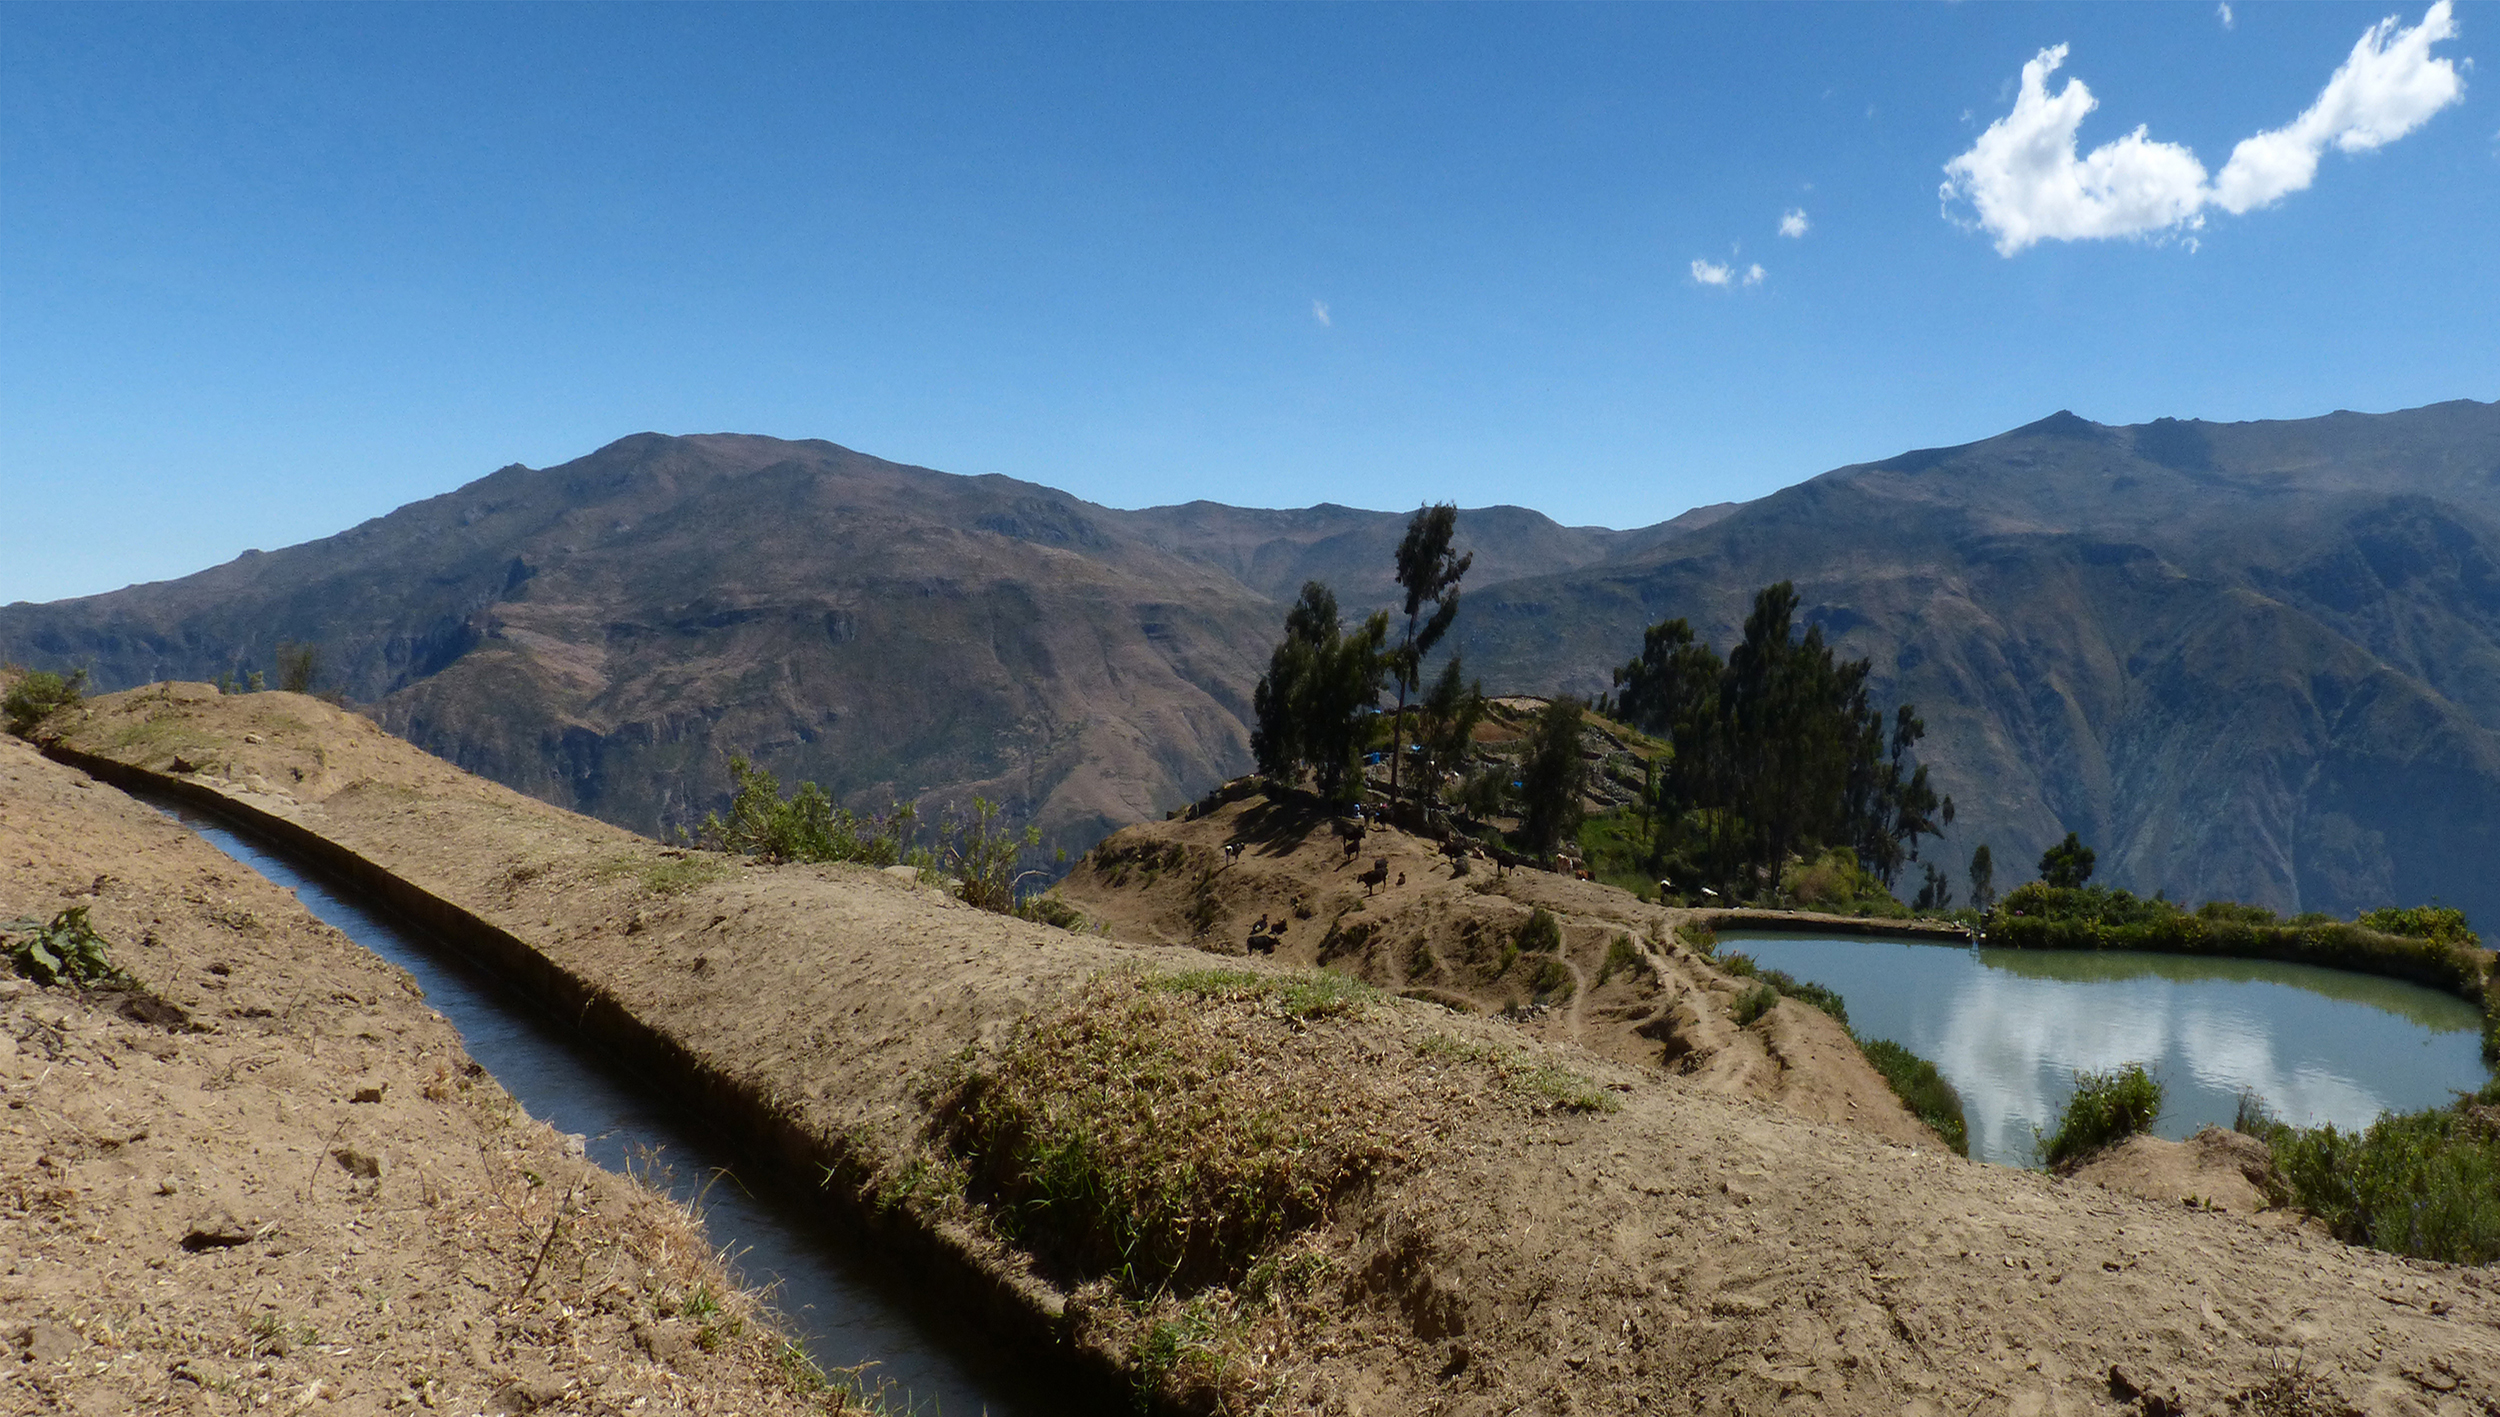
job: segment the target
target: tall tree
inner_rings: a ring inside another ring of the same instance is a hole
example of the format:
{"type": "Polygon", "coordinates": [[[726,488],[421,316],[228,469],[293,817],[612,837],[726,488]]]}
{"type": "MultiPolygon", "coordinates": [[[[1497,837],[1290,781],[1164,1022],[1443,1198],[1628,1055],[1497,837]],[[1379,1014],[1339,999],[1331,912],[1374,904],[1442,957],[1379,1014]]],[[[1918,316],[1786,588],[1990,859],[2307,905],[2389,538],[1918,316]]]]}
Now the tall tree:
{"type": "Polygon", "coordinates": [[[1630,725],[1666,738],[1669,754],[1649,778],[1652,866],[1677,866],[1748,894],[1774,878],[1788,857],[1846,845],[1890,887],[1906,862],[1917,860],[1920,837],[1939,835],[1954,817],[1951,799],[1939,796],[1912,752],[1925,730],[1913,707],[1901,704],[1888,722],[1870,697],[1868,660],[1839,661],[1815,625],[1796,633],[1799,597],[1784,581],[1757,593],[1741,640],[1724,661],[1679,618],[1649,627],[1639,655],[1615,672],[1615,708],[1630,725]]]}
{"type": "Polygon", "coordinates": [[[1990,847],[1984,841],[1975,848],[1969,864],[1968,873],[1972,906],[1983,913],[1993,908],[1996,897],[1993,882],[1993,862],[1990,847]]]}
{"type": "Polygon", "coordinates": [[[1295,784],[1306,767],[1315,773],[1319,790],[1332,801],[1348,800],[1360,787],[1360,758],[1370,732],[1369,713],[1378,694],[1388,632],[1387,612],[1377,612],[1350,634],[1343,628],[1335,595],[1324,583],[1310,581],[1288,613],[1284,638],[1272,652],[1270,667],[1254,689],[1252,751],[1263,774],[1295,784]]]}
{"type": "Polygon", "coordinates": [[[1558,696],[1540,711],[1531,727],[1520,776],[1521,817],[1520,836],[1533,851],[1549,851],[1576,835],[1581,815],[1580,801],[1587,782],[1586,764],[1581,753],[1582,704],[1576,699],[1558,696]]]}
{"type": "Polygon", "coordinates": [[[2070,831],[2061,843],[2048,849],[2040,859],[2038,867],[2041,879],[2049,886],[2059,888],[2081,888],[2090,878],[2096,866],[2096,853],[2080,841],[2078,834],[2070,831]]]}
{"type": "Polygon", "coordinates": [[[1472,563],[1472,552],[1458,555],[1453,548],[1456,508],[1452,502],[1421,507],[1410,521],[1396,554],[1396,581],[1404,590],[1404,633],[1398,646],[1389,657],[1389,669],[1397,687],[1398,701],[1391,742],[1391,797],[1398,793],[1405,741],[1406,715],[1411,693],[1420,685],[1422,661],[1450,628],[1459,607],[1458,583],[1472,563]]]}
{"type": "Polygon", "coordinates": [[[1438,803],[1445,775],[1463,768],[1469,746],[1487,710],[1480,682],[1465,680],[1462,658],[1454,653],[1418,707],[1418,771],[1422,779],[1426,804],[1438,803]]]}

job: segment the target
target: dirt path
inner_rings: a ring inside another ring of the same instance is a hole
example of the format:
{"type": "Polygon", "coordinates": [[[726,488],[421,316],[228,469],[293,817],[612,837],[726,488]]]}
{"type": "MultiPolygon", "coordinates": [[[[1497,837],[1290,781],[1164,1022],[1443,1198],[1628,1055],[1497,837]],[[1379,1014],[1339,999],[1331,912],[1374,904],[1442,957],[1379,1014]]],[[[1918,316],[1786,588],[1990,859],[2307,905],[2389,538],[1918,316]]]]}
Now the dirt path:
{"type": "Polygon", "coordinates": [[[597,1169],[473,1068],[449,1025],[422,1003],[411,980],[308,915],[294,899],[147,807],[0,737],[0,919],[85,908],[142,995],[44,989],[10,975],[0,982],[0,1322],[0,1412],[380,1413],[392,1410],[798,1412],[751,1302],[733,1293],[688,1216],[664,1199],[597,1169]]]}
{"type": "MultiPolygon", "coordinates": [[[[1173,1106],[1231,1088],[1277,1114],[1360,1126],[1379,1168],[1291,1243],[1294,1282],[1200,1288],[1133,1305],[1103,1278],[1018,1247],[973,1190],[929,1182],[947,1163],[931,1100],[1016,1047],[1034,1017],[1093,1027],[1103,978],[1217,962],[1192,942],[1086,938],[982,914],[860,867],[760,868],[667,851],[462,776],[324,705],[276,693],[236,698],[142,691],[100,702],[72,740],[246,794],[431,884],[605,987],[703,1063],[771,1098],[791,1129],[851,1146],[861,1195],[889,1197],[889,1224],[944,1241],[924,1253],[991,1267],[1087,1350],[1130,1365],[1174,1353],[1166,1395],[1325,1414],[1674,1412],[2049,1413],[2248,1410],[2295,1360],[2331,1395],[2302,1410],[2472,1414],[2500,1411],[2500,1299],[2489,1274],[2348,1249],[2279,1216],[2207,1211],[1959,1159],[1924,1141],[1809,1113],[1856,1099],[1841,1038],[1789,1003],[1742,1030],[1726,1018],[1728,992],[1622,893],[1517,871],[1485,893],[1399,862],[1369,900],[1324,868],[1293,869],[1305,846],[1281,819],[1159,823],[1127,863],[1141,933],[1205,906],[1198,883],[1218,880],[1207,938],[1233,951],[1258,913],[1286,919],[1277,957],[1376,967],[1400,984],[1417,939],[1447,936],[1438,964],[1477,973],[1437,984],[1471,998],[1499,983],[1503,942],[1540,907],[1561,917],[1572,961],[1598,969],[1618,930],[1657,965],[1580,986],[1586,1047],[1562,1042],[1563,1010],[1517,1027],[1486,1014],[1391,998],[1312,1020],[1247,1000],[1201,1006],[1223,1064],[1171,1075],[1173,1106]],[[1253,843],[1234,870],[1214,871],[1227,833],[1253,843]],[[1666,1056],[1670,1040],[1704,1065],[1683,1073],[1666,1056]]],[[[1220,961],[1262,977],[1264,960],[1220,961]]]]}

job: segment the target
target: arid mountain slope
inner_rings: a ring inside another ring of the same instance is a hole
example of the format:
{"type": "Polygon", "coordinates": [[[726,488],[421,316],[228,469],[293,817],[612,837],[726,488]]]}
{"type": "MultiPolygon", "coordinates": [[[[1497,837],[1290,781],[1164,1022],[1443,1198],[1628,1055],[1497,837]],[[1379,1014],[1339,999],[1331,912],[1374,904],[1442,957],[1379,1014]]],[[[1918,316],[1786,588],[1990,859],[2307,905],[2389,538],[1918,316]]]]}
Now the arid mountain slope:
{"type": "MultiPolygon", "coordinates": [[[[46,668],[89,664],[100,688],[272,666],[280,639],[318,642],[335,686],[430,751],[538,796],[646,832],[686,825],[725,800],[732,752],[825,784],[858,810],[990,796],[1072,849],[1169,808],[1247,766],[1248,701],[1289,599],[1305,577],[1329,580],[1351,611],[1386,603],[1402,514],[1328,506],[1275,512],[1205,503],[1119,512],[1028,483],[903,467],[816,441],[638,435],[555,469],[511,468],[328,539],[102,597],[0,608],[0,658],[46,668]]],[[[2394,414],[2226,425],[2170,421],[2113,429],[2063,413],[1993,439],[1844,468],[1740,508],[1710,507],[1635,533],[1564,527],[1515,506],[1463,512],[1459,540],[1477,556],[1453,642],[1494,692],[1600,691],[1652,621],[1683,614],[1725,647],[1758,586],[1793,578],[1817,623],[1927,717],[1925,756],[1961,810],[1942,852],[1958,866],[1984,840],[2009,878],[2069,829],[2096,845],[2105,879],[2142,890],[2337,911],[2437,897],[2500,921],[2500,895],[2477,848],[2500,821],[2500,405],[2459,402],[2394,414]]]]}
{"type": "MultiPolygon", "coordinates": [[[[1329,507],[1284,514],[1190,507],[1123,513],[1000,476],[966,478],[889,463],[829,444],[737,436],[637,435],[554,469],[510,468],[327,539],[105,596],[0,609],[0,657],[40,667],[87,665],[100,688],[273,669],[281,640],[318,644],[327,686],[375,707],[381,722],[441,757],[545,799],[648,832],[688,825],[727,799],[730,755],[749,754],[786,779],[814,778],[860,811],[898,800],[957,806],[982,793],[1076,849],[1123,823],[1150,817],[1248,764],[1248,698],[1281,616],[1268,591],[1290,598],[1306,574],[1349,581],[1369,561],[1382,600],[1402,515],[1329,507]]],[[[1565,529],[1530,511],[1469,513],[1463,524],[1487,565],[1525,574],[1593,563],[1614,547],[1673,535],[1565,529]]]]}
{"type": "Polygon", "coordinates": [[[1598,689],[1637,646],[1637,626],[1681,614],[1724,648],[1737,638],[1752,590],[1794,578],[1814,620],[1850,654],[1871,656],[1884,694],[1916,701],[1930,726],[1924,753],[1961,812],[1944,850],[1958,862],[1983,839],[2017,872],[2069,829],[2098,846],[2103,877],[2141,890],[2336,911],[2436,896],[2500,921],[2500,888],[2481,867],[2481,844],[2500,823],[2500,405],[2459,402],[2396,414],[2233,425],[2169,422],[2114,429],[2062,414],[1996,438],[1838,470],[1760,501],[1640,559],[1496,587],[1474,596],[1456,638],[1490,684],[1598,689]]]}

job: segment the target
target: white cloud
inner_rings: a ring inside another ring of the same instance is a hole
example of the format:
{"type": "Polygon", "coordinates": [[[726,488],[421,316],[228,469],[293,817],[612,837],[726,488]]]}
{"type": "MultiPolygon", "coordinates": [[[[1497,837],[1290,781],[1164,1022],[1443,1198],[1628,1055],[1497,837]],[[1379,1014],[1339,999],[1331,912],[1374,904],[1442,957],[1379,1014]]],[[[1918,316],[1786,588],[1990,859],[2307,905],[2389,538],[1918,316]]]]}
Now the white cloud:
{"type": "Polygon", "coordinates": [[[1312,302],[1312,314],[1315,320],[1324,327],[1333,327],[1333,323],[1327,303],[1315,298],[1312,302]]]}
{"type": "Polygon", "coordinates": [[[1793,208],[1782,214],[1778,228],[1780,235],[1792,238],[1801,238],[1809,229],[1809,223],[1806,213],[1800,208],[1793,208]]]}
{"type": "Polygon", "coordinates": [[[2321,153],[2330,144],[2349,154],[2371,150],[2402,137],[2461,96],[2462,85],[2453,62],[2429,55],[2430,45],[2455,35],[2450,0],[2436,0],[2416,27],[2398,30],[2396,17],[2386,18],[2364,33],[2343,65],[2333,73],[2315,103],[2289,125],[2241,141],[2213,185],[2213,202],[2234,215],[2262,207],[2311,185],[2321,153]]]}
{"type": "Polygon", "coordinates": [[[2185,147],[2148,140],[2144,127],[2078,158],[2075,135],[2083,118],[2099,105],[2081,80],[2070,78],[2055,96],[2048,94],[2046,80],[2066,59],[2067,45],[2041,51],[2024,67],[2013,112],[1989,125],[1970,150],[1947,163],[1943,199],[1967,199],[1977,211],[1979,224],[1995,234],[1997,250],[2007,257],[2043,239],[2072,240],[2135,235],[2193,223],[2204,200],[2205,169],[2185,147]]]}
{"type": "Polygon", "coordinates": [[[2235,17],[2229,0],[2218,0],[2218,18],[2223,28],[2230,30],[2235,28],[2235,17]]]}
{"type": "Polygon", "coordinates": [[[1767,272],[1761,264],[1755,263],[1740,268],[1733,263],[1721,264],[1697,257],[1691,263],[1690,269],[1694,282],[1705,286],[1723,288],[1734,286],[1750,287],[1761,284],[1767,277],[1767,272]]]}
{"type": "Polygon", "coordinates": [[[2219,177],[2208,183],[2206,170],[2186,146],[2150,140],[2144,127],[2079,157],[2075,140],[2081,121],[2099,105],[2083,81],[2071,78],[2052,96],[2046,82],[2068,55],[2065,45],[2043,50],[2024,66],[2012,111],[1988,126],[1969,151],[1948,162],[1940,196],[1948,207],[1965,200],[2006,257],[2042,240],[2068,241],[2140,236],[2201,228],[2209,203],[2239,215],[2311,185],[2319,156],[2329,143],[2349,153],[2369,150],[2401,137],[2457,98],[2462,86],[2452,62],[2429,56],[2430,45],[2454,35],[2450,0],[2436,0],[2416,27],[2399,30],[2393,17],[2368,29],[2312,106],[2289,126],[2242,141],[2219,177]]]}

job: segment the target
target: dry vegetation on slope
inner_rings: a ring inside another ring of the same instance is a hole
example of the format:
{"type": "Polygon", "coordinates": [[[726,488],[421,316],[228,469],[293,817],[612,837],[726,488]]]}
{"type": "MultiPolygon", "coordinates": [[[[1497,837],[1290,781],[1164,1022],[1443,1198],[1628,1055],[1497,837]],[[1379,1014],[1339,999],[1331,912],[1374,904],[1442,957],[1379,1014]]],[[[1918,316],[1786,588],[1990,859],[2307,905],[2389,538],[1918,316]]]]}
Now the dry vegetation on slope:
{"type": "MultiPolygon", "coordinates": [[[[1261,959],[1216,959],[1181,936],[1149,943],[1167,902],[1142,889],[1132,940],[1087,938],[976,911],[864,867],[760,867],[675,853],[466,777],[321,703],[281,694],[226,699],[180,690],[114,696],[68,727],[73,742],[170,764],[175,737],[190,767],[402,872],[531,942],[842,1153],[864,1219],[991,1273],[1076,1345],[1119,1362],[1180,1408],[1381,1413],[2108,1411],[2120,1386],[2191,1411],[2254,1401],[2295,1360],[2338,1400],[2367,1410],[2472,1414],[2500,1405],[2500,1297],[2485,1274],[2349,1249],[2279,1216],[2210,1212],[1964,1159],[1796,1111],[1859,1096],[1812,1050],[1738,1038],[1699,965],[1654,946],[1655,985],[1588,984],[1584,1004],[1516,1023],[1261,959]],[[1680,1074],[1638,1022],[1663,1018],[1707,1061],[1680,1074]],[[1706,1008],[1732,1036],[1698,1033],[1706,1008]],[[1244,1196],[1274,1222],[1245,1225],[1244,1196]]],[[[1570,968],[1603,971],[1599,932],[1651,933],[1585,884],[1513,880],[1522,897],[1477,892],[1394,855],[1386,898],[1330,883],[1277,950],[1318,949],[1328,921],[1382,920],[1382,930],[1338,963],[1402,978],[1437,906],[1507,920],[1543,906],[1560,925],[1570,968]]],[[[1231,870],[1286,869],[1324,842],[1281,838],[1231,870]]],[[[1221,818],[1147,829],[1186,854],[1221,818]]],[[[1507,989],[1452,962],[1444,987],[1507,989]]],[[[1770,1020],[1813,1018],[1781,1003],[1770,1020]]]]}

